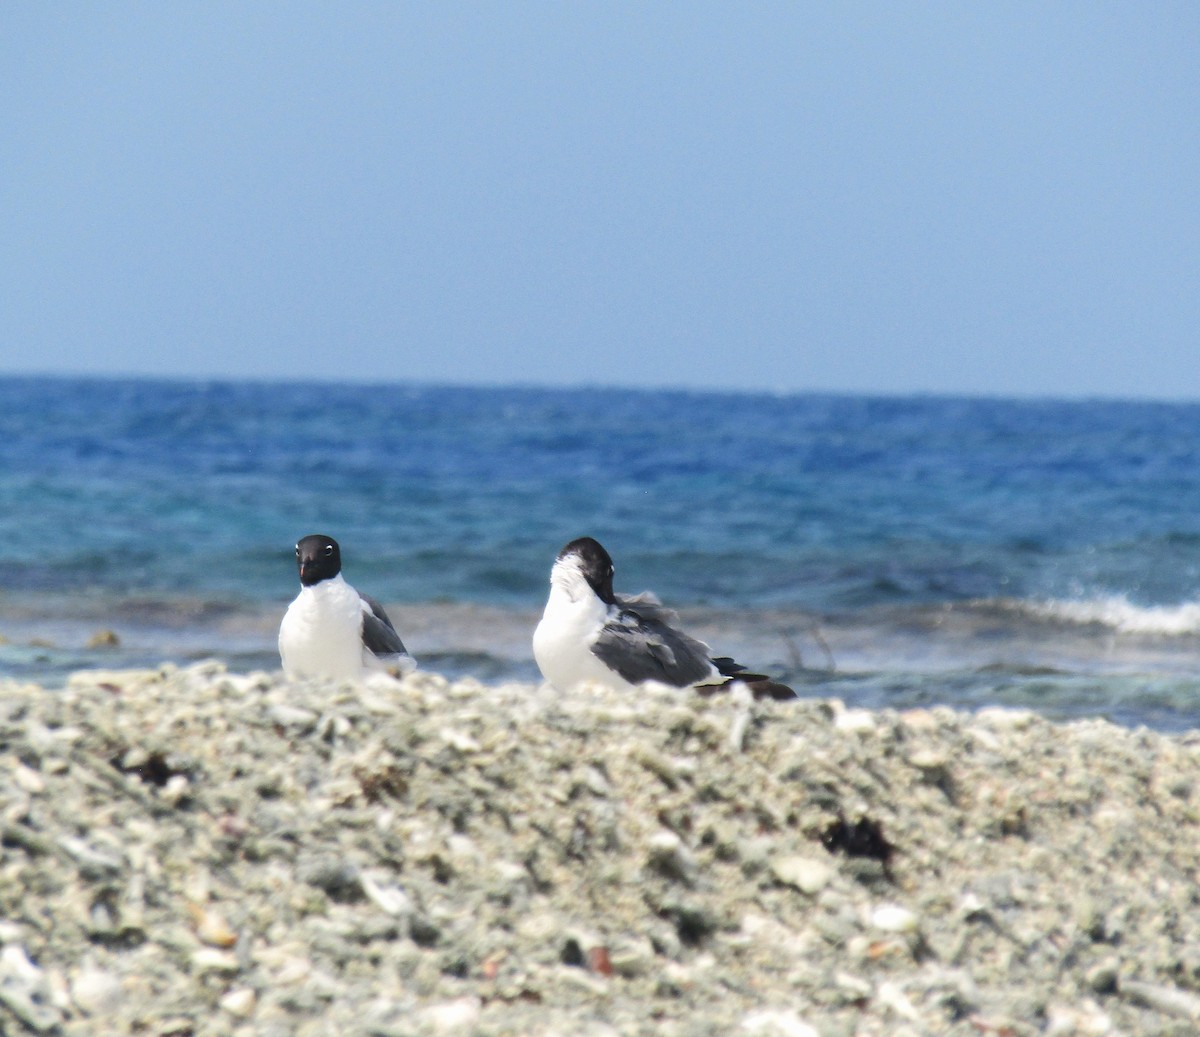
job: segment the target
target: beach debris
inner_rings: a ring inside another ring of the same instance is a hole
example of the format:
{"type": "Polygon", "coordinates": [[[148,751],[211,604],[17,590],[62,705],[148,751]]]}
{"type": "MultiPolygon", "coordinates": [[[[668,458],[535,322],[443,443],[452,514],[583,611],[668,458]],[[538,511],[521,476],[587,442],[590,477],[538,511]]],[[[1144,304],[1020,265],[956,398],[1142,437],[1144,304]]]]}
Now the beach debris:
{"type": "Polygon", "coordinates": [[[355,768],[354,775],[357,779],[363,795],[368,803],[379,803],[386,799],[402,800],[410,786],[408,776],[396,765],[385,765],[375,769],[355,768]]]}
{"type": "Polygon", "coordinates": [[[86,649],[115,648],[120,646],[120,639],[116,632],[110,629],[103,629],[97,631],[91,635],[86,643],[86,649]]]}
{"type": "Polygon", "coordinates": [[[119,751],[110,758],[111,765],[123,774],[132,774],[145,783],[161,788],[167,785],[170,780],[178,775],[187,775],[183,769],[172,765],[167,754],[157,750],[151,751],[138,747],[135,747],[119,751]]]}
{"type": "Polygon", "coordinates": [[[848,822],[840,811],[837,818],[828,824],[820,834],[820,841],[830,853],[844,852],[848,857],[860,857],[881,862],[887,877],[891,878],[891,861],[897,847],[885,838],[881,822],[862,815],[856,822],[848,822]]]}
{"type": "Polygon", "coordinates": [[[596,945],[588,949],[586,953],[586,964],[590,971],[606,977],[614,976],[614,969],[608,948],[602,945],[596,945]]]}

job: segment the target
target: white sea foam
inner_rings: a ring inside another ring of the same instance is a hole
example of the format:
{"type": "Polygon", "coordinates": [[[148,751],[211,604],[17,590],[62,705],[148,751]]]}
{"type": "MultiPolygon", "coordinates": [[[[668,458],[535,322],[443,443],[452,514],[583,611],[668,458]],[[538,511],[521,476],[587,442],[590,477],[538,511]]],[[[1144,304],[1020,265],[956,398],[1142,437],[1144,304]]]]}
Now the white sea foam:
{"type": "Polygon", "coordinates": [[[1102,598],[1076,601],[1056,600],[1028,604],[1024,607],[1032,614],[1043,619],[1087,625],[1098,624],[1122,633],[1179,636],[1200,633],[1200,602],[1187,602],[1176,605],[1140,606],[1131,602],[1122,594],[1102,598]]]}

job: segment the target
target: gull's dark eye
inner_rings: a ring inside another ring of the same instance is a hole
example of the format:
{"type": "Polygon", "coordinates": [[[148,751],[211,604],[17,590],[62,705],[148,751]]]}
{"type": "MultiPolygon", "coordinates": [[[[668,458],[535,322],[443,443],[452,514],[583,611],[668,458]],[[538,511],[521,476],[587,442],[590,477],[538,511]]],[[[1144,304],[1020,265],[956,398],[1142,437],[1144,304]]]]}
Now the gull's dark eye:
{"type": "Polygon", "coordinates": [[[295,549],[295,553],[297,557],[297,559],[300,555],[300,549],[298,545],[296,545],[295,549]]]}
{"type": "Polygon", "coordinates": [[[324,550],[325,556],[332,556],[334,551],[333,546],[331,545],[327,545],[324,550]]]}

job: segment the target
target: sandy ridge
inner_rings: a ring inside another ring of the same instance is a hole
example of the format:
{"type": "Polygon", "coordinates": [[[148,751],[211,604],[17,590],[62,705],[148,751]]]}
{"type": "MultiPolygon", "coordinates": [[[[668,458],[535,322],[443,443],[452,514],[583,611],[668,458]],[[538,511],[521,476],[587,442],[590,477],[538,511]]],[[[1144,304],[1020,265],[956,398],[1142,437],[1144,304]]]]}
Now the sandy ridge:
{"type": "Polygon", "coordinates": [[[649,688],[637,701],[596,686],[561,696],[545,687],[449,682],[432,673],[358,686],[303,685],[203,664],[183,669],[76,673],[63,691],[0,684],[0,1032],[56,1034],[777,1034],[785,1037],[948,1034],[1190,1034],[1200,1031],[1200,914],[1197,910],[1199,736],[1170,737],[1095,721],[1056,725],[1024,712],[848,711],[837,702],[757,703],[736,694],[709,699],[649,688]],[[896,849],[889,874],[878,860],[828,852],[819,837],[838,816],[875,820],[896,849]]]}

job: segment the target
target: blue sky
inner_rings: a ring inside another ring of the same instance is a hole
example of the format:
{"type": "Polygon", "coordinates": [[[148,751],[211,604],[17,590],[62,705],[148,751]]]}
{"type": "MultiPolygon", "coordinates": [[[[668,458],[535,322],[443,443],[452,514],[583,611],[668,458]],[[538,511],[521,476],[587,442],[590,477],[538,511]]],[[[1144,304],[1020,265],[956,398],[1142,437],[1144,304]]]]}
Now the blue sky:
{"type": "Polygon", "coordinates": [[[11,3],[0,10],[0,251],[0,371],[488,383],[607,384],[761,389],[1200,398],[1200,6],[1193,3],[645,4],[11,3]]]}

